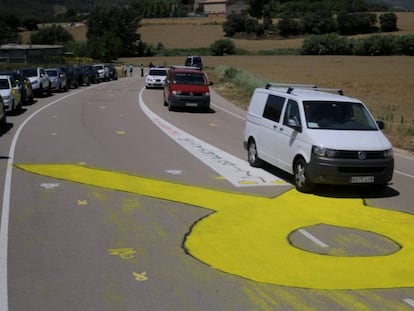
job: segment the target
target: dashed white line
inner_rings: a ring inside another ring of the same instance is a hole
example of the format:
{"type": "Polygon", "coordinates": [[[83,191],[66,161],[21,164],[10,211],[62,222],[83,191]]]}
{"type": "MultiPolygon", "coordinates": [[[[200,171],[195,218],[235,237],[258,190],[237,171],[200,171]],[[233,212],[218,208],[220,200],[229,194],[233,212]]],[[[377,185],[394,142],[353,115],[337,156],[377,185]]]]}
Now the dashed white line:
{"type": "Polygon", "coordinates": [[[325,243],[317,238],[315,236],[308,232],[304,229],[299,229],[298,231],[307,238],[309,239],[319,246],[323,248],[328,248],[329,246],[325,243]]]}

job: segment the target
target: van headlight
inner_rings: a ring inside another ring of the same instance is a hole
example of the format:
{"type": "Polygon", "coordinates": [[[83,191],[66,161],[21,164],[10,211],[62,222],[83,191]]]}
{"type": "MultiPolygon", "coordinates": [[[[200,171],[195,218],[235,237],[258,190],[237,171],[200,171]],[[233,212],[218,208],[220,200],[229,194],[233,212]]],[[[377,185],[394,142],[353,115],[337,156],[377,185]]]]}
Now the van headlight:
{"type": "Polygon", "coordinates": [[[334,158],[336,155],[337,151],[333,149],[326,148],[322,147],[314,146],[312,148],[312,153],[317,156],[320,157],[334,158]]]}
{"type": "Polygon", "coordinates": [[[385,150],[384,153],[384,158],[387,159],[393,158],[393,149],[387,149],[389,150],[385,150]]]}

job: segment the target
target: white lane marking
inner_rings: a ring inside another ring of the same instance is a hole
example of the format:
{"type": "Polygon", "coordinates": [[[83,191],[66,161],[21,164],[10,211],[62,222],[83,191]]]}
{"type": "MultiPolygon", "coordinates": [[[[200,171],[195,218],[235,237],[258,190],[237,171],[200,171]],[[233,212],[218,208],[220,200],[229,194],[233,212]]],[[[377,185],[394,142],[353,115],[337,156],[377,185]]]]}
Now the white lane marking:
{"type": "Polygon", "coordinates": [[[412,175],[396,170],[394,170],[394,172],[399,174],[410,178],[414,178],[414,175],[412,175]]]}
{"type": "Polygon", "coordinates": [[[309,239],[319,246],[323,248],[328,248],[329,246],[322,241],[320,240],[310,233],[303,229],[299,229],[298,231],[307,238],[309,239]]]}
{"type": "Polygon", "coordinates": [[[40,186],[46,189],[53,189],[58,187],[61,185],[58,183],[41,183],[40,186]]]}
{"type": "Polygon", "coordinates": [[[402,300],[407,304],[412,307],[414,307],[414,300],[409,298],[406,298],[402,300]]]}
{"type": "Polygon", "coordinates": [[[167,173],[173,175],[181,175],[182,173],[182,171],[180,170],[166,170],[167,173]]]}
{"type": "Polygon", "coordinates": [[[248,162],[240,159],[191,135],[169,123],[161,118],[149,109],[145,104],[142,97],[143,89],[140,90],[139,97],[139,103],[141,108],[150,120],[178,144],[231,183],[236,187],[251,186],[261,186],[288,185],[288,183],[261,169],[251,167],[248,162]]]}
{"type": "MultiPolygon", "coordinates": [[[[62,97],[48,104],[34,112],[23,121],[14,134],[12,142],[10,147],[6,170],[3,194],[2,210],[0,228],[0,311],[8,311],[8,297],[7,268],[8,232],[9,224],[9,220],[11,189],[13,162],[16,145],[20,134],[24,126],[36,115],[45,109],[69,97],[77,94],[86,91],[87,89],[83,89],[62,97]]],[[[89,89],[94,88],[98,86],[90,86],[89,89]]]]}
{"type": "Polygon", "coordinates": [[[243,117],[238,115],[239,114],[236,114],[215,104],[212,104],[212,106],[213,106],[237,118],[244,121],[247,119],[243,117]]]}

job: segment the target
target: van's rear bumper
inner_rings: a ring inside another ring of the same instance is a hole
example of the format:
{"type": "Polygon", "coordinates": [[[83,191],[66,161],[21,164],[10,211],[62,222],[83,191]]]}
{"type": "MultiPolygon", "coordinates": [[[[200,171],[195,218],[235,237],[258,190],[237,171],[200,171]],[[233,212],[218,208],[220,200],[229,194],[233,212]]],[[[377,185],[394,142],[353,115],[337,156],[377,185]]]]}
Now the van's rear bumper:
{"type": "Polygon", "coordinates": [[[358,185],[387,184],[392,179],[394,168],[394,159],[371,159],[363,160],[351,159],[323,158],[312,155],[311,160],[308,164],[308,177],[313,183],[343,185],[358,185]]]}

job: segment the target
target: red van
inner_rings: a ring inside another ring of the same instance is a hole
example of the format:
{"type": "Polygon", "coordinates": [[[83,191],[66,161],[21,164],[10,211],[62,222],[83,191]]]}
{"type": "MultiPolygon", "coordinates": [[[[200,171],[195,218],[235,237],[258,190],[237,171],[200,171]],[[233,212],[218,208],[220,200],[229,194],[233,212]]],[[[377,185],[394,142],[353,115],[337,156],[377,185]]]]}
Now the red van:
{"type": "Polygon", "coordinates": [[[210,107],[210,95],[209,86],[214,83],[208,81],[206,74],[204,72],[193,67],[179,66],[173,66],[168,71],[164,87],[164,105],[168,107],[170,111],[176,108],[197,108],[209,111],[210,107]]]}

